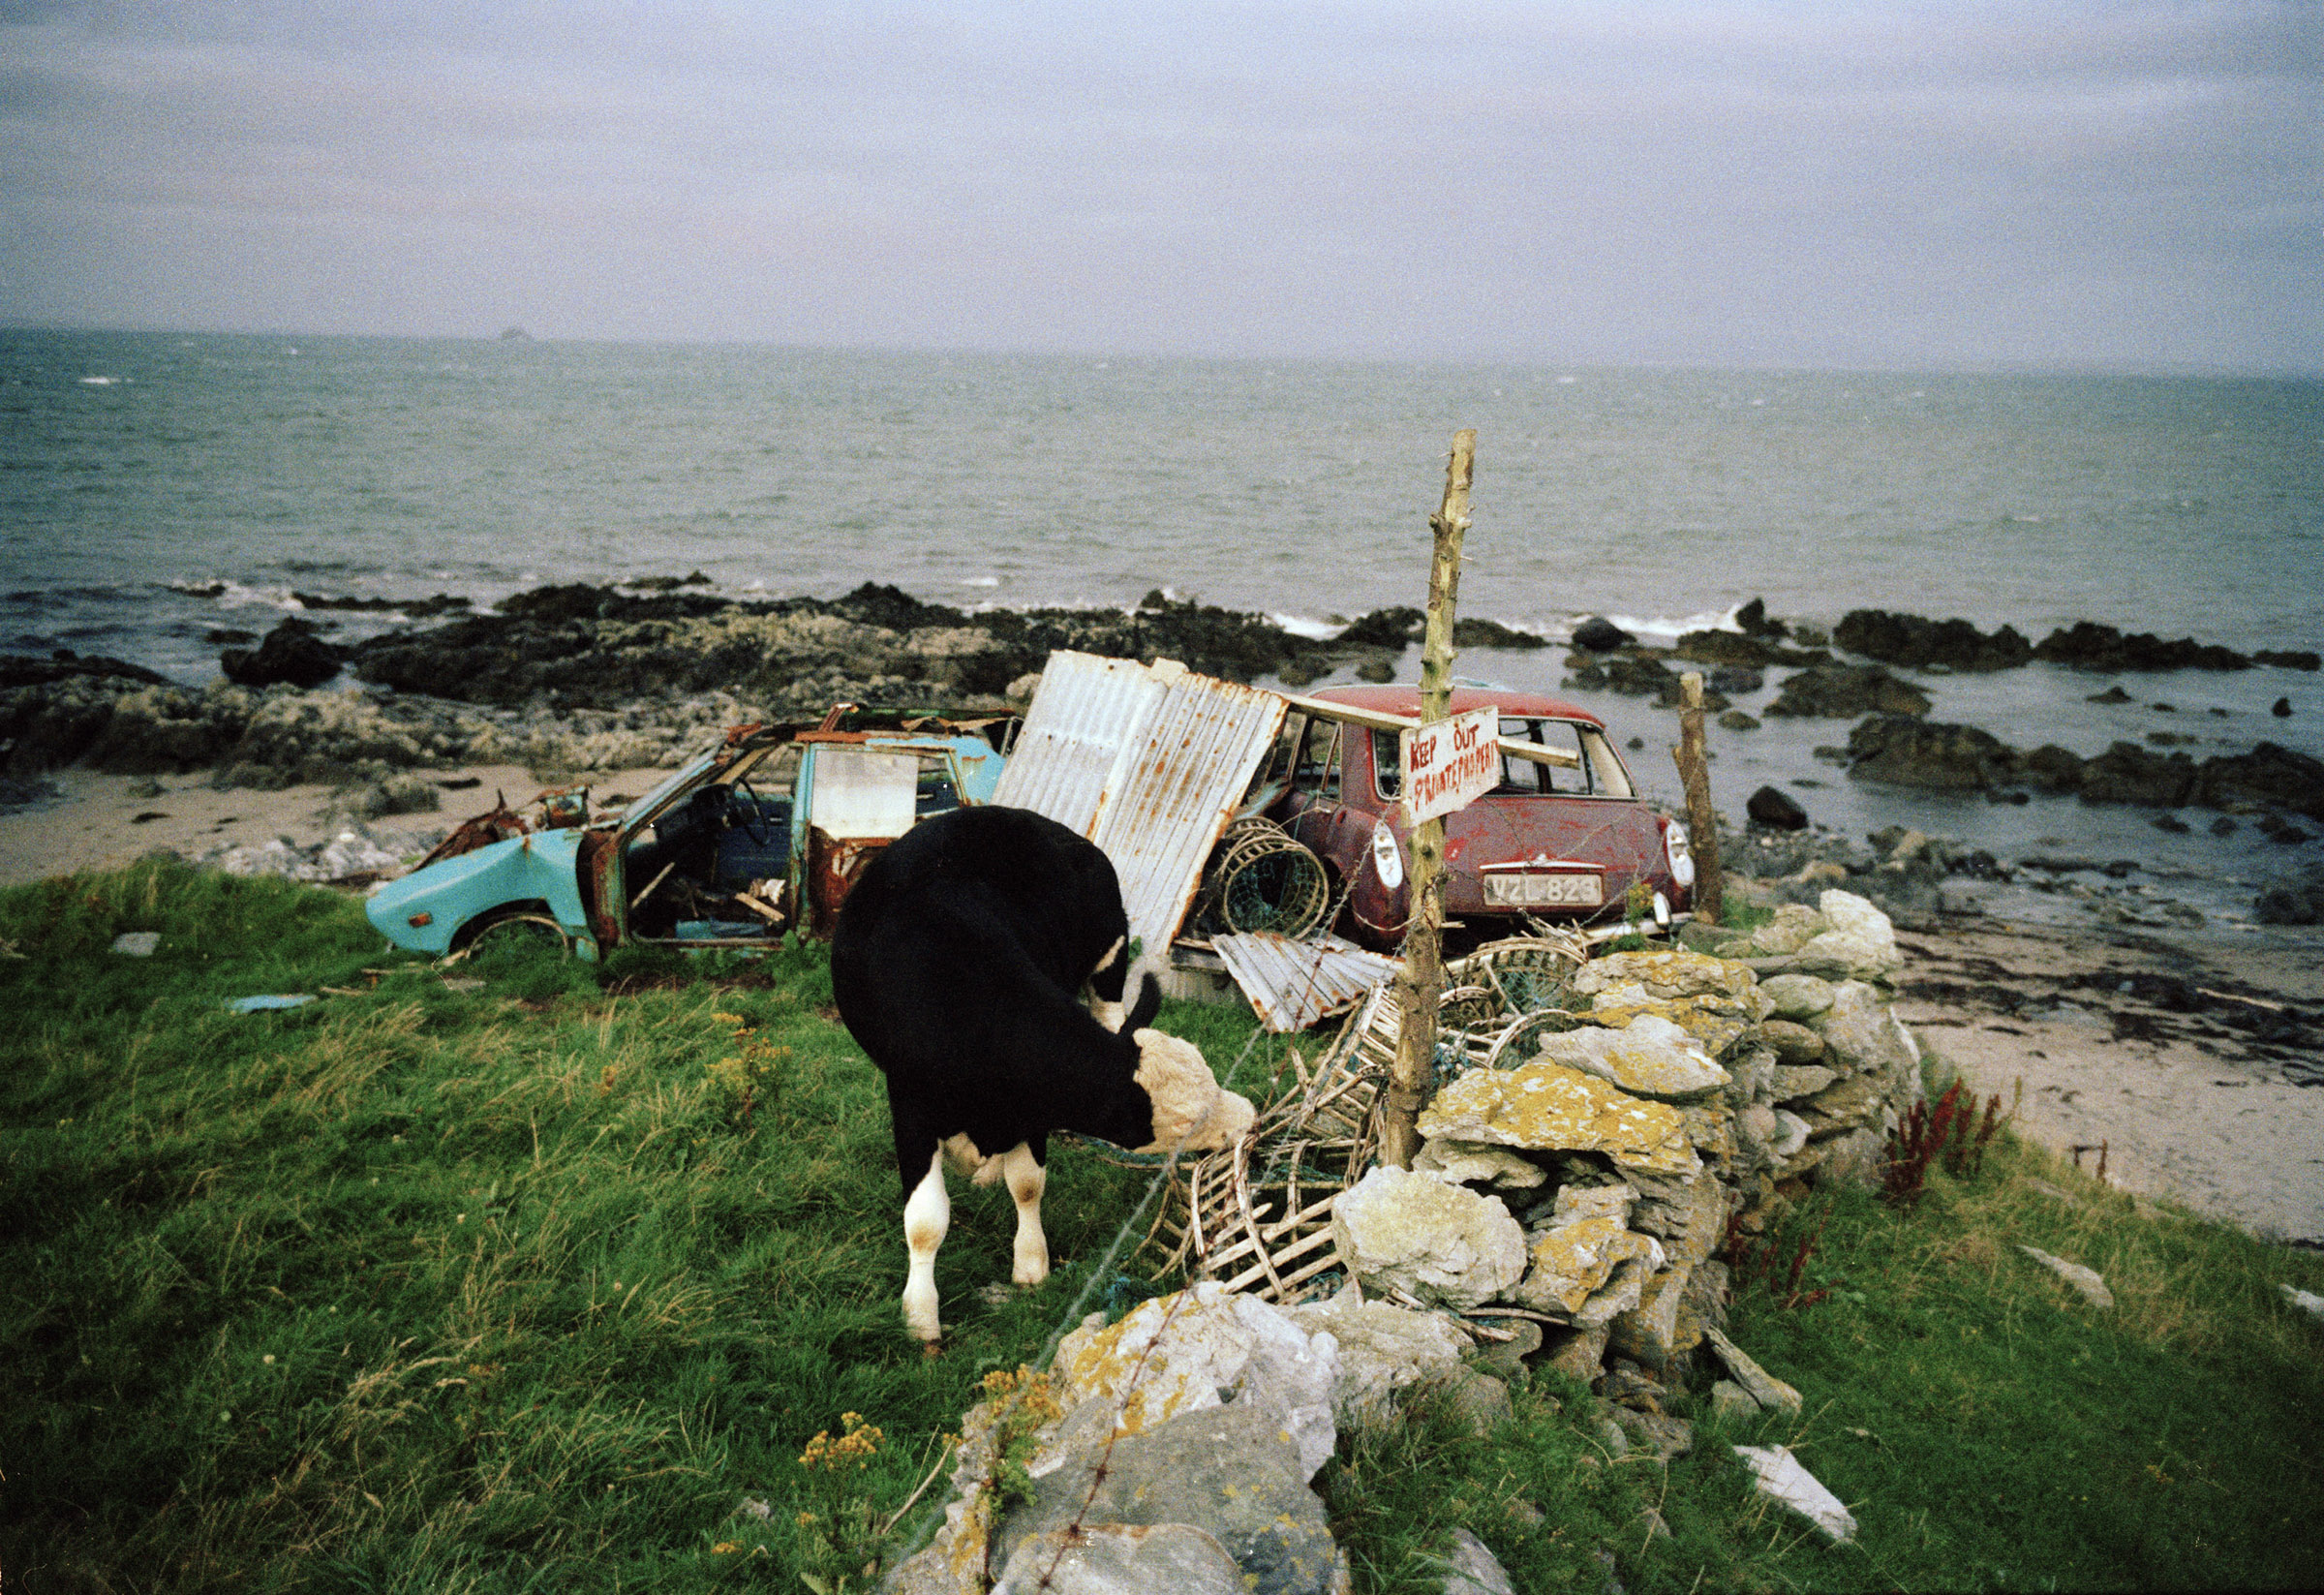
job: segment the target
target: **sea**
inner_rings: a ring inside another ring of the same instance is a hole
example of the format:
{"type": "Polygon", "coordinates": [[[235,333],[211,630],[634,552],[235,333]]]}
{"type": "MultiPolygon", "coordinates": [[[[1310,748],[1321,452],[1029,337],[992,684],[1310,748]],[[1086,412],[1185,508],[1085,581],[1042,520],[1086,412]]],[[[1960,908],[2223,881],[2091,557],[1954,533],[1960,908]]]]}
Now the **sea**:
{"type": "MultiPolygon", "coordinates": [[[[1775,617],[1828,627],[1858,606],[2013,626],[2033,639],[2079,620],[2251,650],[2324,648],[2324,381],[2258,378],[1510,366],[812,350],[792,348],[0,329],[0,652],[109,654],[194,685],[218,677],[216,630],[262,631],[311,595],[405,602],[448,594],[484,605],[540,583],[693,575],[729,596],[837,595],[871,580],[958,607],[1131,604],[1152,591],[1273,616],[1315,636],[1379,605],[1423,603],[1435,510],[1454,430],[1478,432],[1460,611],[1562,640],[1579,618],[1600,613],[1654,641],[1732,618],[1754,597],[1775,617]]],[[[1769,721],[1758,731],[1712,730],[1714,799],[1734,818],[1758,784],[1782,785],[1819,822],[1855,835],[1901,823],[2010,857],[2033,851],[2139,860],[2129,891],[2190,903],[2228,929],[2247,918],[2255,884],[2324,852],[2324,841],[2285,845],[2190,809],[2185,836],[2156,830],[2153,813],[2039,797],[2020,808],[1859,784],[1815,751],[1846,740],[1847,722],[1769,721]]],[[[2123,676],[2128,705],[2089,702],[2116,679],[2037,664],[1989,675],[1918,675],[1939,719],[2093,755],[2119,739],[2181,748],[2199,758],[2270,741],[2324,757],[2324,676],[2280,668],[2123,676]]],[[[1634,697],[1569,692],[1609,721],[1646,789],[1675,799],[1671,717],[1634,697]]],[[[1468,651],[1460,675],[1512,690],[1558,690],[1565,649],[1468,651]]],[[[347,640],[399,622],[397,612],[317,614],[347,640]]],[[[1737,705],[1762,709],[1785,671],[1737,705]]]]}

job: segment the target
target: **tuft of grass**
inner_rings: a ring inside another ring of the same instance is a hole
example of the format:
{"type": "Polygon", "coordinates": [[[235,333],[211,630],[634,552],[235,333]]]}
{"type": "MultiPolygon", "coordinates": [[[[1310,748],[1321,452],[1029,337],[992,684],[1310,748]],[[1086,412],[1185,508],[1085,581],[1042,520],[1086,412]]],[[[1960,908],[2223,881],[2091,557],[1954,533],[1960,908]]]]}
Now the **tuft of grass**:
{"type": "MultiPolygon", "coordinates": [[[[599,968],[515,954],[443,968],[386,953],[346,897],[159,863],[0,892],[0,1571],[24,1591],[687,1589],[849,1587],[925,1519],[930,1496],[899,1518],[990,1372],[1033,1361],[1082,1295],[1115,1308],[1154,1287],[1089,1273],[1147,1190],[1149,1174],[1069,1145],[1055,1149],[1045,1215],[1058,1270],[1038,1291],[981,1294],[1009,1275],[1013,1212],[1004,1191],[962,1188],[939,1269],[949,1348],[931,1361],[900,1330],[901,1202],[880,1079],[833,1018],[823,951],[795,945],[754,963],[626,953],[599,968]],[[229,1014],[230,997],[301,991],[321,1000],[286,1011],[229,1014]],[[107,950],[129,930],[162,934],[150,960],[107,950]]],[[[1669,1467],[1613,1451],[1586,1391],[1537,1371],[1508,1425],[1478,1438],[1447,1402],[1422,1400],[1404,1424],[1348,1436],[1320,1481],[1361,1590],[1435,1588],[1445,1536],[1465,1525],[1504,1556],[1522,1587],[1600,1586],[1608,1556],[1629,1590],[2312,1583],[2324,1536],[2295,1504],[2318,1486],[2324,1329],[2285,1306],[2278,1283],[2324,1290],[2324,1262],[2108,1191],[2003,1133],[1973,1178],[1934,1169],[1912,1212],[1854,1194],[1780,1221],[1781,1235],[1819,1233],[1811,1256],[1741,1290],[1734,1337],[1809,1397],[1805,1416],[1713,1429],[1669,1467]],[[1836,1549],[1753,1494],[1726,1443],[1789,1442],[1863,1522],[1859,1545],[1836,1549]],[[2016,1250],[2021,1241],[2100,1270],[2120,1305],[2100,1314],[2016,1250]]],[[[1288,1082],[1287,1047],[1235,1010],[1169,1005],[1164,1019],[1256,1100],[1288,1082]]],[[[1699,1412],[1700,1387],[1672,1392],[1674,1411],[1699,1412]]]]}

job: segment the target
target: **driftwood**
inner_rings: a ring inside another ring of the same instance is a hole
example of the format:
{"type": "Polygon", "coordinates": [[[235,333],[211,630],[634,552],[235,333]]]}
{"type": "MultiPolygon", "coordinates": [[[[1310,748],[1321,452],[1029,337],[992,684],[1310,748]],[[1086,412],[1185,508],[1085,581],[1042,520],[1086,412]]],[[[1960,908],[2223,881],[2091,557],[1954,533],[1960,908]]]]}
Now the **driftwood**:
{"type": "MultiPolygon", "coordinates": [[[[1467,529],[1476,435],[1472,428],[1454,433],[1441,506],[1430,522],[1433,544],[1421,677],[1421,720],[1428,724],[1448,718],[1462,542],[1467,529]]],[[[1403,968],[1395,983],[1412,1028],[1436,1014],[1446,981],[1441,956],[1445,826],[1441,814],[1416,824],[1411,831],[1408,874],[1409,921],[1403,946],[1403,968]]],[[[1381,1136],[1381,1156],[1390,1166],[1408,1168],[1420,1146],[1416,1120],[1433,1084],[1429,1044],[1416,1034],[1402,1047],[1392,1064],[1381,1136]]]]}
{"type": "Polygon", "coordinates": [[[1671,752],[1684,785],[1689,832],[1697,872],[1693,902],[1697,920],[1707,925],[1718,925],[1723,907],[1723,885],[1715,812],[1711,802],[1704,737],[1703,683],[1699,672],[1687,672],[1681,676],[1681,740],[1671,752]]]}

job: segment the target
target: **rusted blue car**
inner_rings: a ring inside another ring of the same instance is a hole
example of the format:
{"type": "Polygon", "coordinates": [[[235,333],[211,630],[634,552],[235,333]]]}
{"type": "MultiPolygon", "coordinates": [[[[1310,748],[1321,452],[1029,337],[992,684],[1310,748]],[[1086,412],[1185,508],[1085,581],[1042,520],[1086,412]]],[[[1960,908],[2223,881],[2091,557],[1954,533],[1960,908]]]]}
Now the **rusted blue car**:
{"type": "Polygon", "coordinates": [[[398,947],[441,956],[514,938],[558,945],[589,960],[619,944],[641,942],[691,947],[764,947],[789,931],[824,936],[847,889],[871,856],[929,813],[992,799],[1015,719],[976,721],[921,720],[883,728],[844,729],[837,710],[818,726],[740,726],[617,813],[594,813],[580,787],[546,792],[519,812],[504,805],[464,824],[412,873],[376,889],[365,908],[370,921],[398,947]]]}

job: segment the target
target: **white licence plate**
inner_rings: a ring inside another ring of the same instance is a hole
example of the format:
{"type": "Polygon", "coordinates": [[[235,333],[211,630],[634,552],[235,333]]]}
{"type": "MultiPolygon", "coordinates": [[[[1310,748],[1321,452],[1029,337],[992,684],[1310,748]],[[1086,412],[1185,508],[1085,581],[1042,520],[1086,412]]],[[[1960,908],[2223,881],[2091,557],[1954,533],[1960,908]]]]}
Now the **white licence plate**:
{"type": "Polygon", "coordinates": [[[1602,876],[1593,874],[1562,873],[1536,874],[1497,874],[1484,876],[1484,895],[1487,905],[1518,907],[1572,905],[1593,907],[1604,903],[1602,876]]]}

